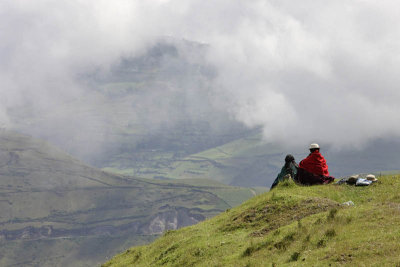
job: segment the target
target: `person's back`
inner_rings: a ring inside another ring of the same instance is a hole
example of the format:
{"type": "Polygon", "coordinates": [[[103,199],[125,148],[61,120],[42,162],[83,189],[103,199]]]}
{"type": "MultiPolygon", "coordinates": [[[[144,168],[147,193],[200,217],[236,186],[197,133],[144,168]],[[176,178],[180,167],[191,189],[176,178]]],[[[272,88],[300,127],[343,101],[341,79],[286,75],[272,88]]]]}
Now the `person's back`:
{"type": "MultiPolygon", "coordinates": [[[[308,157],[303,160],[299,163],[299,167],[311,173],[324,176],[329,176],[328,166],[325,159],[322,155],[319,150],[319,145],[318,148],[314,148],[310,149],[310,153],[308,157]]],[[[318,145],[316,144],[311,144],[314,145],[318,145]]]]}
{"type": "Polygon", "coordinates": [[[320,148],[318,144],[312,143],[309,148],[310,152],[309,156],[300,162],[296,178],[296,181],[300,183],[305,185],[322,184],[331,183],[334,179],[334,177],[329,176],[328,166],[325,159],[320,152],[320,148]]]}
{"type": "Polygon", "coordinates": [[[290,176],[293,180],[294,178],[297,174],[298,165],[297,164],[295,161],[294,157],[290,154],[288,154],[285,158],[285,163],[277,177],[274,181],[270,188],[270,190],[274,188],[278,183],[284,181],[290,174],[290,176]]]}

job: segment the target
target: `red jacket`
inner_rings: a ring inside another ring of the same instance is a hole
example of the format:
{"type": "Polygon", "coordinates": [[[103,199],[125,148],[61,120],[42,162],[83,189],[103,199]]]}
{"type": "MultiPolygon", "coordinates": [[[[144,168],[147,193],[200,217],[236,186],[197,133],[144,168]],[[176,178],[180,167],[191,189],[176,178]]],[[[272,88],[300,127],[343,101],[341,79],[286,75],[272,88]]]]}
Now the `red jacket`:
{"type": "Polygon", "coordinates": [[[304,159],[300,162],[299,167],[311,173],[317,174],[318,175],[329,176],[328,166],[325,159],[318,150],[313,152],[314,153],[310,153],[308,157],[304,159]]]}

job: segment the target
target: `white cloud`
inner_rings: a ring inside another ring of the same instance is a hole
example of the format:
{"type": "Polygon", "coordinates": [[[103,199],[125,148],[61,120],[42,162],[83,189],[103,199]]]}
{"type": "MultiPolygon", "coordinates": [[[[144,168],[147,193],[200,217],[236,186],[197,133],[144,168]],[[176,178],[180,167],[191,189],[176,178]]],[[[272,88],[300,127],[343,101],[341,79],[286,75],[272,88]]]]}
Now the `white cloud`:
{"type": "Polygon", "coordinates": [[[139,54],[160,36],[170,36],[210,44],[207,60],[217,68],[218,76],[214,85],[215,95],[221,97],[219,104],[231,112],[237,119],[250,126],[262,125],[269,141],[285,142],[292,139],[299,143],[322,139],[326,143],[343,146],[360,146],[376,138],[391,138],[400,136],[399,114],[400,91],[398,70],[400,66],[400,20],[396,11],[400,4],[396,1],[281,1],[242,1],[222,0],[210,1],[192,0],[144,1],[79,1],[31,1],[14,0],[0,3],[0,37],[2,41],[0,45],[0,76],[2,100],[2,112],[0,118],[6,123],[6,109],[31,99],[46,106],[62,94],[68,97],[80,94],[80,88],[75,79],[78,74],[97,65],[107,66],[122,56],[139,54]],[[63,87],[55,87],[55,81],[63,87]]]}

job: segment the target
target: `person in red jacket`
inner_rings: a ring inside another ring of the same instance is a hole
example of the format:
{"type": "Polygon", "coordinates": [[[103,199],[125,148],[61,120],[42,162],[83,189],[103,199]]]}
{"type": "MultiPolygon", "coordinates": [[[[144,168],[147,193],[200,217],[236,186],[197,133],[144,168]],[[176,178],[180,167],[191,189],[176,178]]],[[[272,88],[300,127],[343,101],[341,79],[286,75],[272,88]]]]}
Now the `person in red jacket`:
{"type": "Polygon", "coordinates": [[[298,172],[296,177],[296,181],[302,184],[308,185],[319,184],[326,184],[331,182],[336,178],[329,176],[328,166],[325,159],[321,154],[319,144],[314,143],[309,146],[310,152],[308,157],[304,159],[299,163],[299,167],[298,172]]]}
{"type": "Polygon", "coordinates": [[[325,159],[320,152],[320,148],[318,144],[314,143],[309,146],[310,153],[308,157],[304,159],[300,162],[299,167],[311,173],[324,176],[329,176],[328,166],[325,159]]]}

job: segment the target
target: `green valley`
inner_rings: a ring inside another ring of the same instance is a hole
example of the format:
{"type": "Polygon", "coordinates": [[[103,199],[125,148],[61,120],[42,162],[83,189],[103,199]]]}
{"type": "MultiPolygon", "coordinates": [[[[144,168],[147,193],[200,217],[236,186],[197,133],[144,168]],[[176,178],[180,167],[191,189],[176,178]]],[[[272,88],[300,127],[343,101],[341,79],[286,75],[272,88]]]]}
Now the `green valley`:
{"type": "Polygon", "coordinates": [[[275,170],[280,168],[282,163],[282,154],[278,147],[263,141],[261,132],[257,131],[253,131],[247,135],[222,145],[180,158],[170,154],[157,153],[157,151],[149,152],[146,160],[137,163],[133,166],[129,167],[129,162],[134,162],[135,153],[126,153],[110,159],[110,166],[103,169],[105,170],[125,174],[132,174],[144,177],[163,179],[179,179],[198,178],[213,179],[226,184],[245,186],[254,186],[261,185],[268,186],[269,179],[276,176],[275,170]]]}
{"type": "Polygon", "coordinates": [[[91,266],[104,261],[110,256],[130,246],[148,243],[166,230],[175,229],[202,221],[236,205],[253,196],[256,190],[223,185],[214,181],[205,180],[165,181],[113,174],[88,166],[45,142],[2,129],[0,135],[0,244],[0,266],[9,266],[14,264],[40,266],[91,266]]]}

